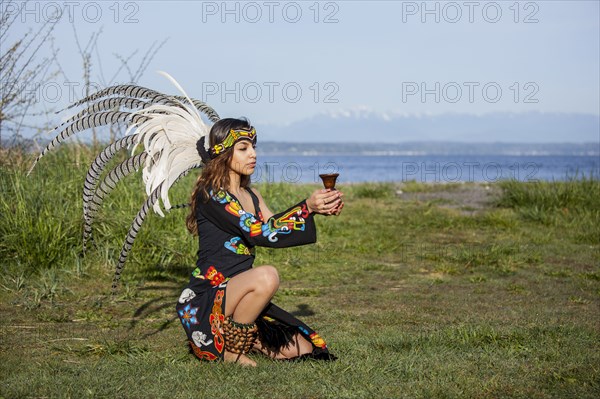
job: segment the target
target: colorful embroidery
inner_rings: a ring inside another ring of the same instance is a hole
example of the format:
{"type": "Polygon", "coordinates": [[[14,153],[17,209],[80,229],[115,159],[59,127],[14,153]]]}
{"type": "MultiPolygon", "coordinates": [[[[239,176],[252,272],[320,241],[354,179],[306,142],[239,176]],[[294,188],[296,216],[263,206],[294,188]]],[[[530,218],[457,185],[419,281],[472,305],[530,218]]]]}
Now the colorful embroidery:
{"type": "Polygon", "coordinates": [[[322,349],[326,349],[327,347],[325,341],[315,332],[310,335],[310,338],[314,346],[318,347],[322,349]]]}
{"type": "Polygon", "coordinates": [[[240,220],[239,224],[242,229],[247,232],[250,232],[250,228],[253,222],[252,217],[251,215],[247,214],[243,214],[239,216],[240,220]]]}
{"type": "Polygon", "coordinates": [[[262,232],[262,228],[263,224],[255,219],[253,218],[254,222],[255,221],[250,227],[250,236],[252,237],[260,235],[262,232]]]}
{"type": "Polygon", "coordinates": [[[278,242],[277,234],[289,234],[293,231],[305,231],[305,221],[304,217],[309,213],[304,203],[303,206],[294,208],[277,219],[270,219],[268,224],[261,225],[263,236],[267,237],[272,242],[278,242]]]}
{"type": "Polygon", "coordinates": [[[192,334],[192,339],[194,342],[198,347],[211,345],[213,341],[212,339],[206,340],[207,336],[206,334],[200,331],[194,331],[192,334]]]}
{"type": "Polygon", "coordinates": [[[304,335],[308,336],[310,335],[308,330],[307,330],[303,327],[302,326],[298,326],[298,328],[304,335]]]}
{"type": "Polygon", "coordinates": [[[245,138],[252,141],[255,146],[256,142],[256,132],[254,128],[249,131],[242,129],[235,130],[230,128],[230,131],[222,143],[217,144],[211,148],[211,152],[217,155],[224,151],[228,148],[234,145],[235,142],[242,138],[245,138]]]}
{"type": "Polygon", "coordinates": [[[208,360],[210,361],[214,361],[218,359],[219,358],[215,355],[209,352],[205,351],[203,351],[191,341],[189,341],[191,347],[195,355],[200,359],[208,360]]]}
{"type": "Polygon", "coordinates": [[[183,309],[178,311],[182,324],[189,329],[190,328],[192,324],[198,324],[198,320],[197,320],[196,316],[198,309],[199,308],[193,308],[192,309],[191,304],[188,303],[183,309]]]}
{"type": "Polygon", "coordinates": [[[240,217],[246,215],[246,212],[244,211],[239,203],[233,200],[225,206],[225,210],[231,214],[237,217],[240,217]]]}
{"type": "Polygon", "coordinates": [[[302,218],[303,211],[301,207],[295,207],[287,213],[276,219],[272,222],[275,229],[282,229],[287,228],[288,231],[295,230],[304,231],[305,227],[305,221],[303,217],[302,218]]]}
{"type": "Polygon", "coordinates": [[[188,288],[187,288],[183,290],[178,300],[181,304],[188,302],[196,296],[195,292],[192,290],[188,288]]]}
{"type": "Polygon", "coordinates": [[[210,266],[204,276],[201,274],[201,270],[197,267],[191,274],[196,278],[204,280],[209,280],[212,286],[217,286],[227,280],[222,273],[217,271],[217,270],[214,266],[210,266]]]}
{"type": "Polygon", "coordinates": [[[244,255],[251,255],[249,248],[239,241],[241,241],[241,237],[235,237],[230,240],[226,242],[225,242],[224,246],[229,250],[237,254],[244,255]]]}
{"type": "Polygon", "coordinates": [[[298,328],[304,335],[308,335],[313,345],[320,348],[325,349],[327,348],[326,342],[315,332],[309,335],[309,332],[304,327],[300,326],[298,326],[298,328]]]}
{"type": "Polygon", "coordinates": [[[310,214],[310,213],[306,204],[307,203],[303,203],[301,207],[301,212],[300,216],[303,218],[307,218],[310,214]]]}
{"type": "Polygon", "coordinates": [[[222,312],[222,304],[225,290],[218,290],[216,294],[213,306],[212,311],[209,318],[209,322],[211,326],[211,331],[214,336],[214,343],[215,347],[220,354],[223,350],[224,344],[224,339],[221,332],[221,327],[224,321],[224,315],[222,312]]]}
{"type": "Polygon", "coordinates": [[[256,220],[254,216],[248,213],[244,213],[240,215],[240,220],[239,225],[244,231],[249,232],[252,237],[256,236],[261,234],[262,228],[262,223],[256,220]]]}
{"type": "Polygon", "coordinates": [[[210,266],[207,271],[204,277],[209,280],[212,286],[216,286],[220,284],[225,281],[225,279],[224,275],[220,272],[218,272],[214,266],[210,266]]]}
{"type": "MultiPolygon", "coordinates": [[[[212,195],[212,199],[222,204],[227,204],[224,209],[229,213],[239,218],[240,218],[240,226],[244,231],[249,232],[251,236],[256,236],[261,234],[262,230],[262,223],[255,218],[253,214],[244,211],[240,203],[224,191],[219,191],[218,194],[212,195]]],[[[259,214],[259,215],[262,220],[262,214],[259,214]]]]}
{"type": "Polygon", "coordinates": [[[225,209],[226,211],[235,216],[238,217],[245,213],[239,203],[233,199],[229,193],[223,190],[219,190],[215,195],[212,190],[210,193],[213,200],[221,204],[226,204],[225,209]]]}
{"type": "Polygon", "coordinates": [[[232,201],[232,197],[226,191],[222,190],[218,191],[215,195],[211,189],[210,194],[212,199],[222,204],[224,204],[228,203],[232,201]]]}

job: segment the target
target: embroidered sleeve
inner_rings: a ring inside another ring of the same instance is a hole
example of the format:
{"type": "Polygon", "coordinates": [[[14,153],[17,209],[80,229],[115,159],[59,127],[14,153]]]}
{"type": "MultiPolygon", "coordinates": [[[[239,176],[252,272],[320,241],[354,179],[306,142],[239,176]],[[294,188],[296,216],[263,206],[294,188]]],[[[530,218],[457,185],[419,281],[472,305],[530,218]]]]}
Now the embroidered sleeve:
{"type": "Polygon", "coordinates": [[[277,247],[289,247],[308,244],[316,242],[316,228],[313,215],[309,212],[305,200],[286,210],[273,216],[264,223],[257,219],[251,214],[244,211],[238,201],[225,191],[211,192],[211,197],[206,204],[198,200],[198,209],[204,216],[219,228],[233,235],[242,235],[251,246],[277,247]]]}

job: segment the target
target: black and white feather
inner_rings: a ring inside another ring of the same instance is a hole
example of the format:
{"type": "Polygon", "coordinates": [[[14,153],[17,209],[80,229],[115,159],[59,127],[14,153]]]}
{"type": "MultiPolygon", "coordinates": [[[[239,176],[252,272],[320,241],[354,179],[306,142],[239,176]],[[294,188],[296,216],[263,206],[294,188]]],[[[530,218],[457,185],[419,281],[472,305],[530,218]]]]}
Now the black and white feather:
{"type": "MultiPolygon", "coordinates": [[[[127,128],[125,136],[104,148],[91,164],[85,179],[83,191],[83,214],[84,218],[83,239],[84,253],[87,244],[92,238],[92,225],[104,198],[113,190],[120,180],[142,168],[142,176],[147,197],[131,225],[121,251],[113,282],[113,290],[117,285],[121,272],[138,233],[150,209],[162,216],[172,208],[169,198],[169,189],[181,178],[195,168],[203,167],[203,163],[196,146],[202,137],[207,138],[210,128],[203,120],[202,113],[212,122],[219,120],[219,116],[213,108],[201,101],[190,98],[176,81],[168,73],[160,72],[180,91],[180,95],[173,96],[135,85],[118,85],[101,90],[71,105],[67,109],[86,104],[84,109],[75,113],[52,130],[56,135],[35,160],[29,174],[41,158],[71,136],[89,129],[112,124],[125,124],[127,128]],[[130,150],[130,157],[105,174],[106,167],[116,154],[123,150],[130,150]]],[[[209,140],[204,139],[206,149],[209,140]]]]}

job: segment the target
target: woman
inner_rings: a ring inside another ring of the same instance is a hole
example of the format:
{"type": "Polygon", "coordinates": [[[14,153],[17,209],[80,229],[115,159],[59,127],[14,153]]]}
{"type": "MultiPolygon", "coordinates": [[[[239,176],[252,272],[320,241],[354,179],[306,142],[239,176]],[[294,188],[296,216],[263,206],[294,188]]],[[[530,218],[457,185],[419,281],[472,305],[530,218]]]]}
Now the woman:
{"type": "Polygon", "coordinates": [[[338,215],[343,207],[340,191],[316,190],[308,199],[281,213],[273,215],[258,192],[249,188],[250,176],[256,166],[256,133],[246,120],[221,119],[214,109],[204,102],[189,97],[171,76],[162,72],[181,92],[182,96],[173,96],[135,85],[118,85],[105,88],[72,104],[68,109],[85,104],[85,108],[54,128],[57,134],[33,162],[30,172],[41,158],[71,136],[92,128],[123,123],[128,126],[127,134],[104,148],[93,161],[86,175],[83,193],[83,210],[84,222],[83,251],[92,236],[92,225],[102,201],[121,180],[143,166],[142,176],[147,197],[133,220],[120,252],[113,280],[113,290],[117,289],[122,270],[140,229],[149,211],[165,216],[161,209],[172,209],[169,198],[169,189],[182,177],[195,168],[204,167],[192,197],[192,211],[187,220],[188,229],[200,237],[197,266],[179,299],[177,309],[194,353],[202,359],[234,361],[254,365],[245,355],[252,347],[278,360],[299,357],[331,359],[324,341],[306,325],[270,302],[279,285],[277,270],[271,266],[252,268],[254,246],[286,247],[316,242],[316,230],[312,214],[338,215]],[[131,147],[131,156],[106,173],[105,169],[116,154],[131,147]],[[201,113],[214,123],[210,130],[202,118],[201,113]]]}
{"type": "MultiPolygon", "coordinates": [[[[234,362],[255,366],[255,362],[245,355],[253,348],[275,359],[313,358],[322,359],[334,359],[319,335],[303,323],[270,302],[279,287],[279,274],[273,266],[267,265],[252,268],[255,246],[288,247],[316,242],[316,229],[313,218],[315,213],[326,215],[339,215],[343,207],[342,193],[335,190],[316,190],[310,197],[285,211],[275,215],[269,209],[258,191],[250,187],[250,176],[256,167],[256,132],[247,120],[230,118],[217,121],[212,127],[209,135],[210,159],[198,180],[192,196],[192,210],[186,221],[190,232],[199,236],[198,262],[189,283],[180,296],[176,307],[194,354],[201,359],[234,362]]],[[[198,145],[198,151],[204,150],[204,145],[198,145]]]]}

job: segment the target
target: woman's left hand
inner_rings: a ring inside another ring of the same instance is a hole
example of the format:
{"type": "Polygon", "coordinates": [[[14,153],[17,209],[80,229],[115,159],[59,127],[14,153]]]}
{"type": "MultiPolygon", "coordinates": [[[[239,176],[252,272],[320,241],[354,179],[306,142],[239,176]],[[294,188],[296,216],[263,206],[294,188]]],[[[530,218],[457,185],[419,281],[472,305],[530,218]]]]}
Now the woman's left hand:
{"type": "Polygon", "coordinates": [[[314,191],[306,201],[309,211],[312,212],[328,216],[329,215],[338,215],[343,205],[342,199],[343,193],[337,190],[324,189],[314,191]]]}
{"type": "Polygon", "coordinates": [[[340,202],[338,206],[332,211],[331,215],[338,216],[341,212],[343,208],[344,204],[344,203],[340,198],[340,202]]]}

